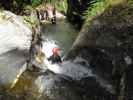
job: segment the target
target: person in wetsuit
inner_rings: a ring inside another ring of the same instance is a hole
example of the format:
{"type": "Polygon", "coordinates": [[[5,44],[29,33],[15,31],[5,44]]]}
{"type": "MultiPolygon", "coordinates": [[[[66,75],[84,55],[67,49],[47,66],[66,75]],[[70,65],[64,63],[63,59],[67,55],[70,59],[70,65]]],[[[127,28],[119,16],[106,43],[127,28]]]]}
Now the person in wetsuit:
{"type": "Polygon", "coordinates": [[[53,54],[48,58],[48,61],[51,61],[52,64],[58,63],[62,63],[61,57],[60,57],[58,53],[59,51],[59,49],[57,48],[53,48],[52,50],[53,54]]]}

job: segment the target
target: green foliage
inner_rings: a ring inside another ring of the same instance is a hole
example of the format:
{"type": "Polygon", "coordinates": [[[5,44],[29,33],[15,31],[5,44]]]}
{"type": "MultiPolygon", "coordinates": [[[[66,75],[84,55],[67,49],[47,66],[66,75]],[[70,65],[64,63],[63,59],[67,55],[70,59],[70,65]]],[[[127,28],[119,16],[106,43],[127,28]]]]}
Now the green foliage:
{"type": "Polygon", "coordinates": [[[23,18],[25,22],[26,23],[27,23],[33,26],[36,26],[37,22],[36,24],[37,21],[38,20],[33,17],[29,16],[23,16],[23,18]]]}
{"type": "Polygon", "coordinates": [[[56,7],[57,10],[61,11],[66,12],[67,4],[67,0],[7,0],[7,3],[5,0],[1,0],[0,6],[0,10],[1,9],[9,10],[17,14],[21,14],[20,13],[24,11],[22,10],[28,10],[26,9],[31,10],[36,7],[44,3],[49,3],[56,7]]]}
{"type": "Polygon", "coordinates": [[[129,4],[133,5],[133,0],[128,0],[128,4],[129,4]]]}
{"type": "Polygon", "coordinates": [[[55,3],[53,2],[54,3],[56,8],[58,11],[62,11],[66,13],[67,7],[67,0],[63,0],[60,2],[57,0],[56,1],[55,0],[52,1],[54,1],[56,2],[55,3]]]}
{"type": "Polygon", "coordinates": [[[126,1],[128,2],[124,2],[127,0],[92,0],[89,4],[89,5],[88,9],[84,12],[83,20],[84,19],[87,21],[89,21],[94,17],[101,14],[103,12],[104,12],[106,8],[110,5],[112,6],[117,4],[124,3],[124,4],[127,3],[130,5],[132,5],[133,4],[133,0],[128,0],[126,1]]]}
{"type": "Polygon", "coordinates": [[[26,5],[24,8],[24,10],[32,10],[34,8],[30,5],[26,5]]]}
{"type": "Polygon", "coordinates": [[[52,4],[54,6],[55,6],[58,11],[61,11],[66,13],[67,7],[67,0],[47,0],[47,3],[52,4]]]}
{"type": "Polygon", "coordinates": [[[1,0],[0,5],[1,10],[2,9],[9,10],[17,14],[20,14],[23,10],[26,5],[30,5],[31,3],[31,1],[29,0],[1,0]]]}
{"type": "Polygon", "coordinates": [[[40,4],[47,3],[48,3],[56,7],[57,10],[60,11],[66,12],[67,8],[67,0],[32,0],[31,3],[31,5],[27,7],[29,8],[34,8],[40,5],[40,4]],[[31,6],[32,7],[30,7],[30,6],[31,6]]]}
{"type": "Polygon", "coordinates": [[[91,20],[91,19],[97,15],[101,14],[106,8],[108,5],[108,4],[107,0],[92,0],[89,4],[89,6],[87,10],[85,12],[83,18],[84,19],[87,21],[91,20]]]}
{"type": "Polygon", "coordinates": [[[31,3],[32,7],[35,7],[39,5],[44,1],[42,0],[32,0],[31,3]]]}

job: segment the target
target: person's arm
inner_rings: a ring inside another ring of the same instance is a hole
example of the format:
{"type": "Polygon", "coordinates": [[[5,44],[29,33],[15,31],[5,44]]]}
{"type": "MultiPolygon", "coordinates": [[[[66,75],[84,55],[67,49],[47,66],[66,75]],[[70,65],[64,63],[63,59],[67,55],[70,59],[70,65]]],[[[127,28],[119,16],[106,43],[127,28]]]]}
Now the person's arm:
{"type": "Polygon", "coordinates": [[[47,58],[48,61],[52,60],[52,56],[48,57],[50,58],[47,58]]]}
{"type": "Polygon", "coordinates": [[[58,59],[61,64],[62,62],[61,57],[59,55],[58,59]]]}

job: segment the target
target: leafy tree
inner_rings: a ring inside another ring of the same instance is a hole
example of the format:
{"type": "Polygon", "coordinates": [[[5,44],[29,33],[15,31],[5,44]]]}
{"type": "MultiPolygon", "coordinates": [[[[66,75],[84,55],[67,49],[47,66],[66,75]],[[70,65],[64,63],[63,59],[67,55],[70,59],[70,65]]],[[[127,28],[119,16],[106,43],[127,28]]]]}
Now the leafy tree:
{"type": "Polygon", "coordinates": [[[2,9],[9,10],[18,14],[19,13],[23,10],[26,5],[30,5],[31,4],[31,0],[0,0],[0,6],[2,9]]]}
{"type": "Polygon", "coordinates": [[[42,0],[32,0],[31,3],[32,6],[35,7],[42,3],[44,1],[42,0]]]}

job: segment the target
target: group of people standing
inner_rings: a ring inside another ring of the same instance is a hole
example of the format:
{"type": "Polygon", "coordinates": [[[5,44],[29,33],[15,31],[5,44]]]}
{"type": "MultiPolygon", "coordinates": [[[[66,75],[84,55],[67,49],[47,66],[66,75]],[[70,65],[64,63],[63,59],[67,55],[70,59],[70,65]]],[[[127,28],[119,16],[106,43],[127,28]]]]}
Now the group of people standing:
{"type": "Polygon", "coordinates": [[[54,6],[53,9],[51,9],[50,10],[52,10],[52,16],[49,14],[49,11],[48,7],[47,9],[45,8],[36,9],[36,11],[38,19],[43,20],[49,21],[53,24],[56,24],[56,8],[54,6]]]}

